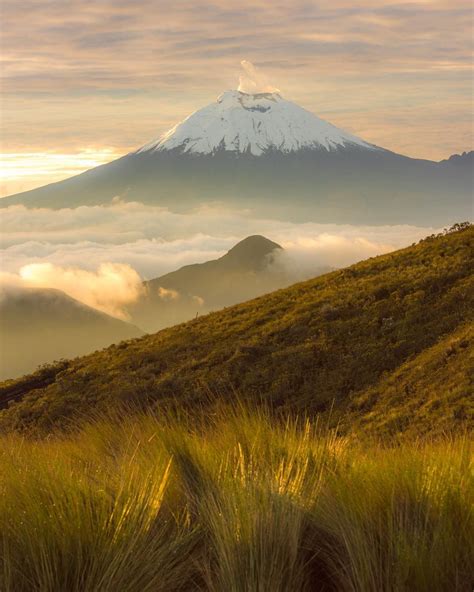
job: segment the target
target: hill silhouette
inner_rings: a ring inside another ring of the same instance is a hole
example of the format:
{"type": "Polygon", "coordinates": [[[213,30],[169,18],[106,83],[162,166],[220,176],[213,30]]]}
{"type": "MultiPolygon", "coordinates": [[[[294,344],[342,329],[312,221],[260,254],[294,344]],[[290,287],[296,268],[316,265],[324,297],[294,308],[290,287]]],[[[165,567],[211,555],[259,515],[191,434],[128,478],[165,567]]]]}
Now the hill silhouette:
{"type": "MultiPolygon", "coordinates": [[[[175,271],[146,282],[144,295],[129,307],[128,311],[133,322],[148,332],[153,332],[222,308],[239,303],[290,285],[304,278],[283,259],[285,252],[280,245],[262,236],[254,235],[246,238],[238,243],[220,258],[202,263],[187,265],[175,271]]],[[[314,275],[329,270],[322,267],[315,267],[314,275]]]]}

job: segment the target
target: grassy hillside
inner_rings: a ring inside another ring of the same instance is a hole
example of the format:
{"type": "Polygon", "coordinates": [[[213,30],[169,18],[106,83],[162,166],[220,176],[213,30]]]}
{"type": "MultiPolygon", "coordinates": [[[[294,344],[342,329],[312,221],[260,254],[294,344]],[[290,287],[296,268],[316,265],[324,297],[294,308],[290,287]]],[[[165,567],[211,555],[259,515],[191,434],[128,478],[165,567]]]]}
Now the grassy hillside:
{"type": "MultiPolygon", "coordinates": [[[[125,402],[147,406],[173,401],[182,406],[213,398],[232,399],[237,395],[254,400],[264,399],[272,405],[315,413],[332,409],[336,419],[347,411],[360,416],[366,404],[372,418],[368,424],[380,429],[386,406],[401,396],[419,401],[444,395],[427,388],[431,379],[428,364],[424,379],[410,380],[408,390],[401,395],[395,385],[397,373],[418,372],[410,361],[424,354],[439,360],[437,344],[471,321],[474,302],[473,252],[474,228],[470,228],[443,236],[429,238],[410,248],[362,262],[356,265],[142,338],[122,343],[97,353],[43,371],[43,375],[31,376],[3,385],[0,391],[0,400],[18,401],[0,414],[0,427],[17,429],[30,428],[47,429],[66,424],[67,420],[125,402]]],[[[458,412],[468,394],[461,390],[445,425],[449,430],[467,422],[464,412],[458,412]]],[[[413,420],[411,406],[403,402],[397,407],[403,418],[391,425],[407,431],[413,420]]],[[[440,375],[452,372],[454,367],[438,365],[440,375]]],[[[449,379],[439,378],[440,387],[449,384],[449,379]]]]}
{"type": "Polygon", "coordinates": [[[474,426],[474,326],[468,323],[455,330],[439,342],[402,364],[400,368],[384,377],[374,386],[353,398],[344,421],[348,428],[364,433],[391,435],[401,432],[417,437],[440,435],[449,432],[453,426],[474,426]]]}

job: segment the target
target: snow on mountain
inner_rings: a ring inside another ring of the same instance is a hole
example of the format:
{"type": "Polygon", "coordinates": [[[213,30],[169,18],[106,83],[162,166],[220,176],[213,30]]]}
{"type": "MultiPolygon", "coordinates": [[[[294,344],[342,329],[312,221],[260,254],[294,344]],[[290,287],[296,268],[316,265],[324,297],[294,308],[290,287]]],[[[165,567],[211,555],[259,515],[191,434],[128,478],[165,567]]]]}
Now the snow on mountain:
{"type": "Polygon", "coordinates": [[[251,154],[257,156],[275,150],[286,153],[307,149],[331,151],[354,147],[370,150],[383,150],[321,119],[294,103],[286,100],[278,92],[249,94],[236,90],[225,92],[213,103],[197,111],[163,135],[140,148],[137,153],[165,151],[177,151],[183,153],[212,154],[222,150],[231,152],[251,154]]]}

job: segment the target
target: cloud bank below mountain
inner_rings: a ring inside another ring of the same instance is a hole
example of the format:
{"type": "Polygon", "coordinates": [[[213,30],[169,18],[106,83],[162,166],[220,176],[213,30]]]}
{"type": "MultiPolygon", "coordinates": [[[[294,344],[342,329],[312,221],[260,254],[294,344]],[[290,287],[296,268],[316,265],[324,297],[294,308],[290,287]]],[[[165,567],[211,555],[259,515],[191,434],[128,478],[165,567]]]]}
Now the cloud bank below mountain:
{"type": "Polygon", "coordinates": [[[323,267],[340,267],[411,244],[438,229],[404,226],[359,227],[344,225],[305,223],[299,224],[251,217],[244,211],[227,210],[214,206],[205,206],[190,214],[173,213],[165,209],[136,203],[124,203],[117,200],[106,206],[86,206],[75,209],[50,210],[46,209],[27,209],[22,206],[14,206],[0,210],[0,220],[4,231],[1,236],[3,284],[15,282],[30,286],[58,288],[88,305],[123,319],[123,307],[139,298],[141,280],[154,278],[188,264],[203,262],[220,257],[245,236],[261,234],[280,244],[285,250],[277,259],[277,264],[292,271],[299,279],[310,277],[323,267]]]}

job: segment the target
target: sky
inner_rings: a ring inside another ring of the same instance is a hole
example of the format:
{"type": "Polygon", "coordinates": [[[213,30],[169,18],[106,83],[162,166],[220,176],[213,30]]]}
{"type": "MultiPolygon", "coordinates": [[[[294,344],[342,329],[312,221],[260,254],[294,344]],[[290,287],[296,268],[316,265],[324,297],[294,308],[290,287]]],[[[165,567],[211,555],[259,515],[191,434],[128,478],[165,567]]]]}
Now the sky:
{"type": "Polygon", "coordinates": [[[173,2],[158,0],[3,0],[1,4],[1,165],[0,197],[67,177],[121,155],[150,141],[196,110],[214,100],[222,91],[238,87],[240,60],[249,60],[259,67],[283,96],[370,142],[413,157],[438,160],[472,148],[472,10],[470,1],[336,0],[325,2],[302,0],[177,0],[173,2]]]}

